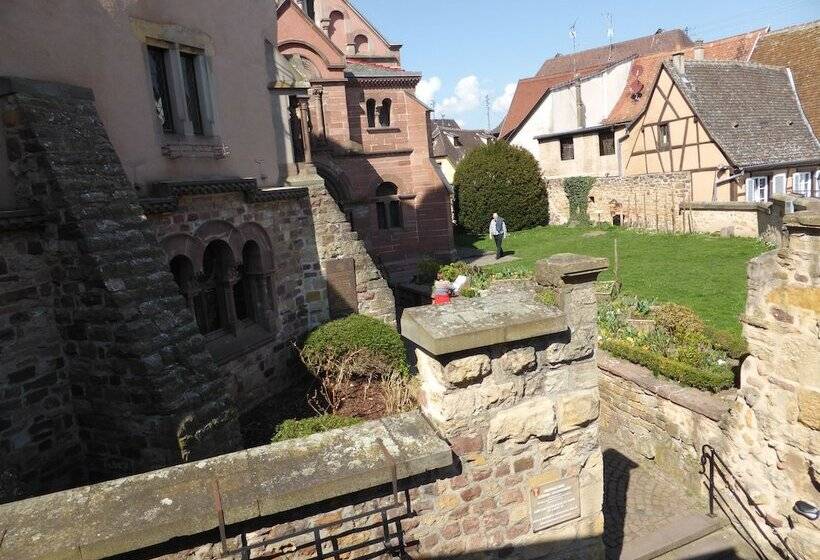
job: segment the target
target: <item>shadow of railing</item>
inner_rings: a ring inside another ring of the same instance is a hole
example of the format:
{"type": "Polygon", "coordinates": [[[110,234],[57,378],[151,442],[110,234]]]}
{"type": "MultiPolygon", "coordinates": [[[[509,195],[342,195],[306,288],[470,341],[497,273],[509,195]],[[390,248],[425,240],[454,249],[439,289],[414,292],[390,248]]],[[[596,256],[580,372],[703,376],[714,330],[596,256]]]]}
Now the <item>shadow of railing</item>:
{"type": "Polygon", "coordinates": [[[785,560],[804,560],[791,550],[786,541],[774,527],[765,523],[777,542],[773,540],[761,524],[761,520],[765,519],[765,513],[753,499],[749,492],[734,475],[712,446],[705,444],[702,448],[701,461],[701,474],[707,477],[705,484],[709,495],[709,514],[715,516],[715,506],[718,506],[738,533],[755,551],[763,559],[768,558],[752,532],[752,527],[757,531],[758,537],[762,537],[772,550],[776,551],[785,560]],[[721,492],[716,483],[719,477],[723,482],[726,492],[721,492]],[[745,513],[746,524],[740,516],[740,512],[745,513]],[[739,507],[732,508],[732,503],[739,507]],[[751,520],[751,528],[747,522],[751,520]]]}

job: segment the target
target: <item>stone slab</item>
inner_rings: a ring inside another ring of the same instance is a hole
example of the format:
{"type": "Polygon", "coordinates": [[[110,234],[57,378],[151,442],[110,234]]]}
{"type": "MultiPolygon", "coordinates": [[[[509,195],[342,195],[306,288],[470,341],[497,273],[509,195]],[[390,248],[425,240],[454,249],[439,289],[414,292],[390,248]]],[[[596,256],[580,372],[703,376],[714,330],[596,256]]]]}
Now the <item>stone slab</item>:
{"type": "Polygon", "coordinates": [[[620,560],[651,560],[668,552],[692,543],[721,529],[728,524],[728,520],[703,514],[690,513],[682,516],[671,523],[662,527],[652,534],[633,541],[626,541],[621,551],[620,560]]]}
{"type": "Polygon", "coordinates": [[[608,268],[610,262],[604,257],[594,257],[569,253],[559,253],[536,262],[534,272],[534,278],[539,285],[557,285],[570,279],[599,274],[608,268]]]}
{"type": "Polygon", "coordinates": [[[599,368],[613,375],[634,383],[647,391],[715,421],[720,421],[723,416],[728,413],[731,407],[731,402],[722,399],[712,394],[689,387],[684,387],[672,381],[656,377],[649,369],[622,359],[616,358],[603,350],[599,350],[597,361],[599,368]]]}
{"type": "Polygon", "coordinates": [[[447,305],[434,305],[411,308],[404,311],[401,321],[401,331],[403,336],[433,355],[442,355],[460,351],[490,346],[501,343],[510,342],[566,331],[568,327],[564,313],[555,307],[549,307],[515,293],[508,293],[476,298],[457,298],[447,305]]]}
{"type": "Polygon", "coordinates": [[[0,547],[0,558],[19,560],[94,560],[128,552],[180,537],[214,529],[217,525],[213,494],[213,481],[218,480],[227,524],[235,523],[292,509],[388,483],[392,480],[390,461],[382,452],[377,440],[381,440],[396,462],[398,478],[404,478],[452,465],[452,451],[418,411],[302,438],[264,446],[116,480],[1,505],[0,518],[5,526],[5,536],[0,547]]]}

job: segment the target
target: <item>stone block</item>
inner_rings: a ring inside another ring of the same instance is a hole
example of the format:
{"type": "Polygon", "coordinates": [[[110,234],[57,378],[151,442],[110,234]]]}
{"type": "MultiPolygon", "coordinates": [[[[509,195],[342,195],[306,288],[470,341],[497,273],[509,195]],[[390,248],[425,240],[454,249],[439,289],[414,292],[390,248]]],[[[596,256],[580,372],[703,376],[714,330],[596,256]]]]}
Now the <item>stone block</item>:
{"type": "Polygon", "coordinates": [[[453,360],[444,367],[443,373],[444,381],[455,386],[462,386],[471,384],[482,379],[491,373],[491,365],[489,356],[482,354],[479,354],[453,360]]]}
{"type": "Polygon", "coordinates": [[[531,438],[549,439],[555,436],[556,426],[555,404],[550,397],[534,397],[512,407],[498,412],[491,418],[488,434],[488,447],[492,448],[494,444],[509,440],[515,443],[524,443],[531,438]]]}
{"type": "Polygon", "coordinates": [[[557,407],[558,425],[558,429],[559,433],[564,433],[571,430],[585,425],[598,418],[599,412],[599,399],[597,390],[589,390],[587,391],[577,392],[563,395],[559,398],[557,407]]]}
{"type": "Polygon", "coordinates": [[[798,399],[798,421],[814,430],[820,430],[820,392],[808,388],[802,387],[797,391],[798,399]]]}
{"type": "Polygon", "coordinates": [[[536,364],[535,348],[531,347],[512,349],[505,353],[499,360],[501,366],[504,372],[511,375],[519,375],[534,368],[536,364]]]}
{"type": "Polygon", "coordinates": [[[534,276],[537,283],[543,286],[562,286],[569,280],[577,281],[594,282],[599,273],[607,269],[609,265],[608,259],[601,257],[592,257],[568,253],[560,253],[538,261],[535,266],[534,276]]]}

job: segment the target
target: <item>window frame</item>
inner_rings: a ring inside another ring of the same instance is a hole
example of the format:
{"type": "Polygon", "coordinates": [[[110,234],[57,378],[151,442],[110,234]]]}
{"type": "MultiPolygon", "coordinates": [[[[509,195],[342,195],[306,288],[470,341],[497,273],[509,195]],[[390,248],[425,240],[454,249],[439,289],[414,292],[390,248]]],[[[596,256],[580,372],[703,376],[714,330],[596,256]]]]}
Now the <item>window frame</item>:
{"type": "Polygon", "coordinates": [[[768,176],[764,175],[747,177],[745,184],[745,192],[746,200],[752,202],[768,202],[769,198],[769,185],[768,176]],[[761,191],[763,195],[762,201],[758,196],[761,191]]]}
{"type": "Polygon", "coordinates": [[[658,123],[658,150],[669,150],[671,147],[671,132],[669,123],[658,123]]]}
{"type": "Polygon", "coordinates": [[[598,132],[599,156],[608,156],[616,154],[615,139],[615,134],[614,130],[604,130],[598,132]],[[605,145],[604,140],[605,140],[604,135],[608,141],[611,137],[611,152],[605,153],[604,148],[605,145]]]}
{"type": "Polygon", "coordinates": [[[204,117],[202,107],[202,101],[201,72],[197,58],[202,55],[184,50],[180,50],[179,54],[182,71],[182,80],[184,97],[186,105],[188,119],[191,124],[193,135],[200,136],[204,136],[204,117]],[[193,87],[193,91],[189,90],[193,87]]]}
{"type": "Polygon", "coordinates": [[[174,101],[171,82],[170,61],[171,52],[169,48],[153,44],[146,44],[149,68],[149,79],[151,83],[152,97],[154,101],[155,115],[160,122],[160,126],[164,134],[176,134],[177,126],[175,119],[174,101]],[[163,113],[168,113],[164,120],[160,118],[159,109],[156,105],[158,101],[167,102],[167,109],[163,105],[163,113]],[[159,98],[157,98],[157,89],[159,89],[159,98]]]}
{"type": "Polygon", "coordinates": [[[783,173],[777,173],[772,175],[771,185],[772,195],[777,194],[786,194],[787,186],[787,175],[784,171],[783,173]],[[781,190],[778,190],[777,182],[782,179],[781,190]]]}
{"type": "Polygon", "coordinates": [[[571,161],[575,159],[574,140],[574,136],[563,136],[559,138],[559,153],[561,161],[571,161]],[[565,146],[569,146],[569,157],[565,157],[565,146]]]}
{"type": "Polygon", "coordinates": [[[803,197],[811,197],[812,195],[814,185],[813,184],[813,174],[809,171],[799,171],[792,174],[792,194],[803,197]],[[807,180],[808,179],[805,191],[800,190],[799,191],[797,187],[798,183],[798,176],[807,176],[807,180]]]}
{"type": "Polygon", "coordinates": [[[384,98],[379,108],[378,123],[381,128],[390,128],[391,122],[392,100],[389,98],[384,98]]]}
{"type": "Polygon", "coordinates": [[[377,120],[376,117],[376,100],[373,98],[368,98],[365,104],[365,109],[367,125],[368,128],[375,128],[377,120]]]}

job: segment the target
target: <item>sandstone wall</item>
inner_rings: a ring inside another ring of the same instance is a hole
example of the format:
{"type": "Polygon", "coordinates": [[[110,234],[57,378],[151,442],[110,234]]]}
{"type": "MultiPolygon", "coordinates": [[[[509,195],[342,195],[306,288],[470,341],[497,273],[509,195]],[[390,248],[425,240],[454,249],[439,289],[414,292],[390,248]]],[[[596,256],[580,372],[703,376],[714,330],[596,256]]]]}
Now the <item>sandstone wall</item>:
{"type": "MultiPolygon", "coordinates": [[[[588,213],[589,219],[594,223],[619,224],[624,226],[663,232],[680,232],[687,231],[679,213],[681,204],[689,198],[691,187],[691,178],[688,172],[651,174],[627,176],[598,177],[589,194],[588,213]]],[[[565,224],[569,219],[569,205],[561,179],[551,179],[546,182],[550,208],[550,224],[565,224]]]]}
{"type": "Polygon", "coordinates": [[[725,474],[717,476],[718,509],[746,532],[767,557],[810,559],[820,556],[820,528],[792,510],[798,500],[820,504],[820,475],[820,377],[817,366],[820,362],[820,221],[817,214],[805,211],[785,217],[788,233],[781,248],[752,260],[748,270],[749,293],[742,326],[751,354],[742,364],[740,390],[717,397],[655,378],[644,368],[606,357],[599,359],[601,373],[602,425],[622,444],[660,467],[693,492],[703,492],[706,479],[698,474],[702,445],[712,446],[724,464],[717,467],[725,474]]]}
{"type": "MultiPolygon", "coordinates": [[[[55,437],[78,430],[90,479],[99,479],[158,467],[237,448],[241,443],[233,405],[166,266],[164,255],[112,148],[89,90],[13,79],[4,81],[0,109],[7,137],[7,149],[18,200],[38,210],[48,225],[45,243],[32,238],[26,241],[27,256],[6,255],[16,259],[11,268],[28,270],[21,278],[32,277],[26,293],[16,294],[12,285],[2,285],[0,292],[12,301],[37,294],[32,310],[53,306],[54,325],[47,313],[41,317],[37,335],[30,332],[29,353],[15,356],[15,371],[24,370],[2,389],[11,400],[30,383],[49,385],[71,384],[71,399],[64,389],[58,398],[46,398],[41,391],[27,396],[41,395],[43,404],[32,402],[12,433],[4,432],[2,446],[14,452],[2,455],[2,466],[28,471],[41,463],[43,470],[72,472],[73,453],[67,453],[51,464],[42,463],[38,447],[27,441],[34,422],[43,433],[50,422],[55,437]],[[52,413],[38,415],[38,405],[64,410],[63,417],[55,419],[52,413]],[[48,269],[52,292],[42,287],[48,269]],[[54,330],[59,334],[59,349],[55,347],[54,330]],[[75,429],[67,407],[73,406],[75,429]],[[36,260],[30,251],[42,253],[36,260]]],[[[0,243],[18,245],[13,234],[3,233],[0,243]]],[[[14,413],[3,407],[3,420],[14,413]]]]}

